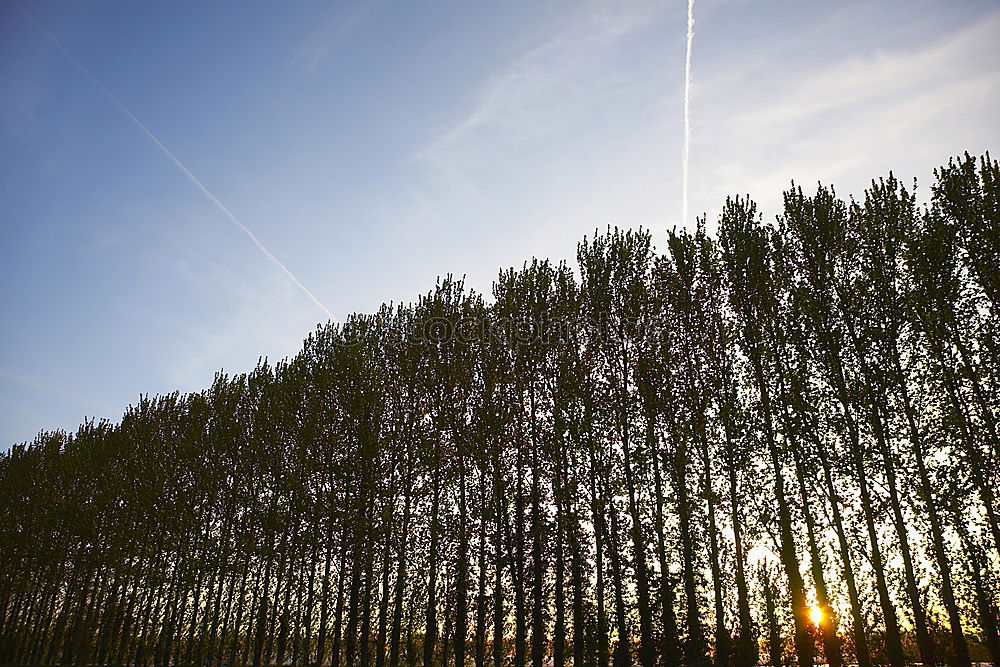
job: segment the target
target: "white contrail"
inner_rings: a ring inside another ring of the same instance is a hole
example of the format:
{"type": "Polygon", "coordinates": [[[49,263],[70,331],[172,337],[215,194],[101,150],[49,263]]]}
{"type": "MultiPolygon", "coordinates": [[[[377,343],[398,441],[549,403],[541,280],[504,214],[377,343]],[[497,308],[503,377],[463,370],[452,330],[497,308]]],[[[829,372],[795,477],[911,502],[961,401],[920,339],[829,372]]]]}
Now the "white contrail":
{"type": "Polygon", "coordinates": [[[682,164],[682,225],[687,223],[688,209],[688,179],[691,135],[690,110],[691,63],[694,21],[694,0],[688,0],[687,15],[687,31],[684,90],[684,134],[682,164]]]}
{"type": "Polygon", "coordinates": [[[52,33],[25,8],[19,5],[22,10],[28,17],[83,74],[140,130],[156,145],[159,149],[227,218],[238,227],[269,260],[283,271],[286,275],[308,298],[334,322],[339,322],[331,311],[323,305],[309,289],[305,287],[287,267],[263,245],[250,229],[245,226],[217,197],[213,195],[191,171],[106,87],[70,52],[62,44],[52,33]]]}

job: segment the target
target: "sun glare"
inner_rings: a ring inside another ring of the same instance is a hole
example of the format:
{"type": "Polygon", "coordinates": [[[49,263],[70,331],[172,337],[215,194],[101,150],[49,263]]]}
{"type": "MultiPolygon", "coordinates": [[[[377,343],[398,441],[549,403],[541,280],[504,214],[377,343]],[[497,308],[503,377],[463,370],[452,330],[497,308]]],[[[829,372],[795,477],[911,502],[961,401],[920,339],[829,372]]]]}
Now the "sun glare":
{"type": "Polygon", "coordinates": [[[819,626],[823,619],[823,612],[821,608],[816,605],[812,605],[809,611],[810,617],[814,625],[819,626]]]}

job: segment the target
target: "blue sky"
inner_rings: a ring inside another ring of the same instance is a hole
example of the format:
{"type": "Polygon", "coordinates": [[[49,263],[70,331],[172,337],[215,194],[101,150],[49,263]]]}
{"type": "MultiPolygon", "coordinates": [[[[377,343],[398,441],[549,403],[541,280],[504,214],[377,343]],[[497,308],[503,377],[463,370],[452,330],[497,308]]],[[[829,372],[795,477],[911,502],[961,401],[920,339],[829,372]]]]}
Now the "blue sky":
{"type": "MultiPolygon", "coordinates": [[[[662,231],[687,222],[680,219],[683,66],[686,2],[511,0],[500,2],[314,2],[307,1],[171,2],[24,0],[24,7],[335,315],[374,310],[383,301],[411,300],[448,271],[486,292],[498,270],[532,257],[573,258],[580,237],[608,224],[662,231]]],[[[290,356],[325,314],[137,128],[12,1],[0,7],[0,447],[31,438],[41,428],[73,428],[85,415],[115,419],[141,394],[203,389],[217,370],[246,371],[261,357],[290,356]]],[[[693,63],[690,211],[715,217],[727,193],[751,193],[771,216],[788,181],[833,183],[846,195],[887,171],[928,184],[931,168],[955,153],[997,150],[1000,83],[1000,4],[994,1],[783,2],[736,0],[697,0],[693,63]]]]}

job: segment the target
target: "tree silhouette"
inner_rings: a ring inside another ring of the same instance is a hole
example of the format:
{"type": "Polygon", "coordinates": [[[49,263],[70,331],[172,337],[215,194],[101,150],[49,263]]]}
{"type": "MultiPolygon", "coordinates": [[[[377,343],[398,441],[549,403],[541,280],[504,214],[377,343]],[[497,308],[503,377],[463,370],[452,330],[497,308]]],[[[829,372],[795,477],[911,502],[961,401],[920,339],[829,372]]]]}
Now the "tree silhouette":
{"type": "Polygon", "coordinates": [[[0,455],[0,664],[329,665],[340,667],[568,667],[747,667],[757,664],[950,664],[1000,660],[1000,457],[999,164],[988,155],[959,157],[937,170],[926,206],[892,174],[874,181],[860,198],[844,200],[823,184],[811,194],[793,183],[773,224],[765,222],[750,198],[730,197],[715,221],[667,233],[660,253],[649,231],[608,229],[580,242],[575,265],[536,260],[500,273],[488,298],[449,275],[416,300],[315,329],[294,357],[232,376],[220,373],[204,392],[140,397],[118,423],[87,421],[74,432],[44,432],[0,455]]]}

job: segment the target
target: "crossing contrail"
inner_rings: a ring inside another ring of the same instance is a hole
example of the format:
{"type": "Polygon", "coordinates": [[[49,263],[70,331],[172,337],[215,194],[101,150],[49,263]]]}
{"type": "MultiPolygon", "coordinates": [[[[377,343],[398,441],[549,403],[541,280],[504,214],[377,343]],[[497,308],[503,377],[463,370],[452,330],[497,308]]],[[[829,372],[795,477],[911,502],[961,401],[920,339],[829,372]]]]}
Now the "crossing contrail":
{"type": "Polygon", "coordinates": [[[684,133],[682,163],[682,216],[681,224],[686,224],[688,213],[688,179],[691,135],[690,110],[691,63],[694,21],[694,0],[688,0],[687,13],[687,31],[684,90],[684,133]]]}
{"type": "Polygon", "coordinates": [[[309,289],[305,287],[293,273],[272,253],[262,243],[249,228],[245,225],[216,197],[204,185],[126,106],[106,87],[37,19],[24,7],[18,4],[22,11],[85,76],[140,130],[146,135],[167,158],[200,190],[202,194],[224,214],[227,218],[241,230],[269,261],[275,265],[331,320],[337,324],[337,319],[329,309],[325,307],[309,289]]]}

